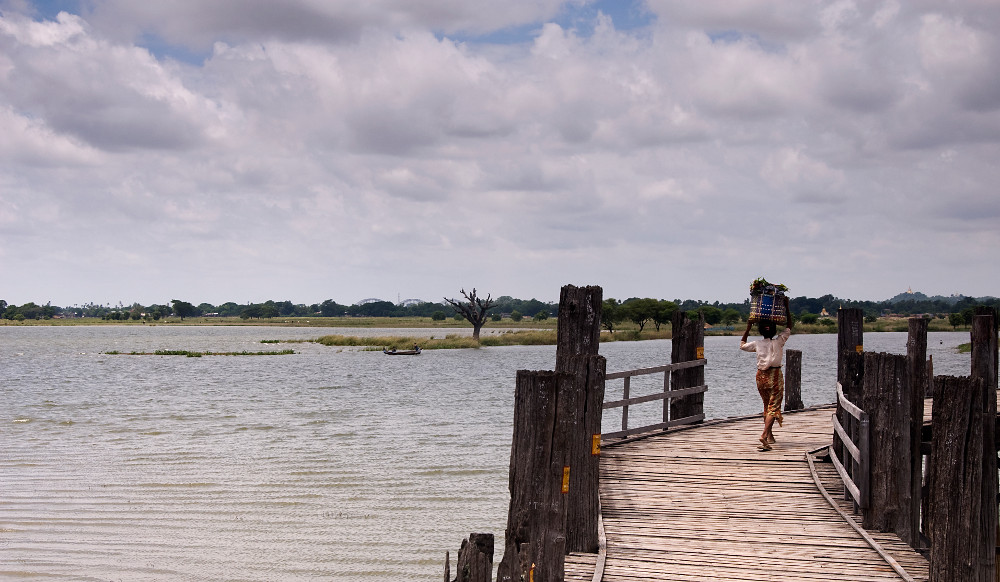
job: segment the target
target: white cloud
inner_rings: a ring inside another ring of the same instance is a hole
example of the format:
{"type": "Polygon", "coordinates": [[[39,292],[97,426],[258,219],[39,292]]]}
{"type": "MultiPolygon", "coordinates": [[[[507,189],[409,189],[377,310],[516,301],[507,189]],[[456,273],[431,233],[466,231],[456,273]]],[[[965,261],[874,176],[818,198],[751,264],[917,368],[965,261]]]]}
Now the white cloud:
{"type": "MultiPolygon", "coordinates": [[[[401,294],[432,299],[471,283],[499,294],[553,299],[563,283],[609,285],[608,295],[740,299],[749,258],[741,249],[770,225],[784,225],[788,243],[781,264],[803,293],[882,298],[909,284],[917,288],[920,264],[942,264],[950,285],[975,294],[999,293],[997,276],[952,259],[958,230],[977,246],[997,242],[1000,214],[994,191],[1000,120],[995,104],[1000,10],[987,4],[808,2],[649,2],[657,18],[651,26],[624,33],[600,15],[589,32],[554,23],[553,15],[571,7],[561,3],[413,2],[331,3],[300,0],[279,16],[270,8],[238,9],[242,4],[96,2],[92,13],[39,23],[5,12],[0,21],[0,130],[0,247],[7,267],[27,272],[40,262],[74,275],[75,286],[56,285],[54,276],[20,278],[8,292],[7,301],[44,300],[48,289],[105,290],[108,283],[85,275],[107,261],[129,262],[143,275],[120,285],[137,302],[162,301],[161,292],[214,302],[286,297],[305,302],[401,294]],[[179,63],[135,44],[150,35],[206,52],[203,64],[179,63]],[[505,45],[478,43],[473,35],[517,25],[536,31],[527,42],[505,45]],[[868,286],[853,282],[854,259],[872,272],[868,286]],[[846,243],[860,249],[853,259],[838,253],[846,243]],[[916,245],[908,238],[915,223],[924,238],[916,245]],[[169,269],[182,256],[183,276],[169,269]]],[[[101,299],[88,295],[51,298],[56,304],[101,299]]],[[[922,274],[932,294],[941,277],[922,274]]]]}

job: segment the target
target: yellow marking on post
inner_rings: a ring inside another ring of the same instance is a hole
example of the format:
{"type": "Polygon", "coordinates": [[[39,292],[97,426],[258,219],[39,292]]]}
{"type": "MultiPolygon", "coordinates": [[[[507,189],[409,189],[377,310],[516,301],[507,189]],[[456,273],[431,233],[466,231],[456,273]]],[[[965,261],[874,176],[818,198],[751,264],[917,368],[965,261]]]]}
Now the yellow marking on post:
{"type": "Polygon", "coordinates": [[[863,345],[857,345],[855,349],[856,351],[856,353],[861,354],[863,353],[863,345]]]}
{"type": "Polygon", "coordinates": [[[600,450],[601,434],[593,434],[592,437],[592,446],[591,455],[600,455],[600,450]]]}
{"type": "Polygon", "coordinates": [[[697,347],[696,350],[696,359],[704,359],[704,347],[697,347]]]}
{"type": "Polygon", "coordinates": [[[533,562],[532,564],[529,571],[529,582],[534,582],[534,573],[536,565],[533,562]]]}
{"type": "Polygon", "coordinates": [[[564,466],[563,470],[562,485],[561,492],[566,495],[569,491],[569,486],[570,466],[564,466]]]}

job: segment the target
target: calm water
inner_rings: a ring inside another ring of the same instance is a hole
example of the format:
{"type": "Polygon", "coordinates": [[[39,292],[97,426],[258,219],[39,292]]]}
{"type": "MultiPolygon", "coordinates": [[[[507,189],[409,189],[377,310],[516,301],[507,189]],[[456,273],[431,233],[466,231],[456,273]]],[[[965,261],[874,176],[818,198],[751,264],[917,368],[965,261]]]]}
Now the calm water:
{"type": "MultiPolygon", "coordinates": [[[[508,468],[514,380],[517,369],[552,369],[554,347],[519,347],[426,352],[418,357],[396,357],[311,344],[291,344],[296,355],[259,357],[200,357],[104,355],[100,352],[166,349],[229,351],[283,349],[289,345],[259,344],[262,339],[309,339],[326,332],[315,329],[235,327],[0,327],[0,579],[278,581],[282,580],[394,581],[440,579],[446,549],[455,553],[462,539],[474,531],[495,532],[500,550],[506,518],[508,468]]],[[[706,337],[707,379],[706,412],[711,418],[756,413],[759,406],[752,379],[753,355],[737,351],[737,337],[706,337]]],[[[808,405],[832,401],[836,336],[793,336],[787,347],[803,350],[803,398],[808,405]]],[[[663,364],[669,360],[669,341],[603,344],[609,371],[663,364]]],[[[968,374],[969,355],[955,355],[954,346],[969,339],[967,333],[929,334],[936,373],[968,374]]],[[[870,334],[864,339],[867,350],[904,352],[905,334],[870,334]]],[[[341,330],[344,334],[443,334],[442,330],[341,330]]],[[[656,419],[657,409],[631,411],[629,415],[656,419]]],[[[606,430],[614,430],[619,418],[605,418],[606,430]]]]}

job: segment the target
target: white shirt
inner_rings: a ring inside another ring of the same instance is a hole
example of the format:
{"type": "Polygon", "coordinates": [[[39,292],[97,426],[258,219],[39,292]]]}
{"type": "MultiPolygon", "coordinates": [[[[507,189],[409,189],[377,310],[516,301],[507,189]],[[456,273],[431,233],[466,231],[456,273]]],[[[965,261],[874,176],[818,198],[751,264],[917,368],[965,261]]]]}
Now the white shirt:
{"type": "Polygon", "coordinates": [[[772,339],[762,339],[751,342],[740,342],[740,350],[757,353],[757,369],[764,370],[773,367],[780,367],[783,359],[783,347],[785,343],[790,336],[791,330],[786,327],[782,332],[772,339]]]}

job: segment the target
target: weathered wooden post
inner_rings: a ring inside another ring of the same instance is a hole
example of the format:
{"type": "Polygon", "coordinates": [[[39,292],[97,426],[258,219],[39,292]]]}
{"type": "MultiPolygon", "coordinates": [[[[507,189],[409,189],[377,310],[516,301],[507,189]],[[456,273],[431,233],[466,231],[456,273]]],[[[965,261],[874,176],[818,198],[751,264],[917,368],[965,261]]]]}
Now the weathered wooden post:
{"type": "Polygon", "coordinates": [[[838,309],[837,319],[838,331],[837,354],[837,363],[838,381],[843,382],[841,375],[845,353],[863,353],[863,310],[855,308],[838,309]]]}
{"type": "Polygon", "coordinates": [[[600,286],[577,287],[572,285],[565,285],[561,289],[558,313],[557,334],[556,371],[564,371],[568,366],[567,358],[580,355],[595,355],[599,352],[603,291],[600,286]]]}
{"type": "Polygon", "coordinates": [[[536,582],[554,582],[563,580],[564,572],[566,508],[565,495],[569,487],[569,450],[567,425],[576,411],[572,391],[568,389],[573,382],[569,373],[519,370],[517,374],[515,393],[513,434],[509,475],[510,501],[504,555],[498,567],[497,582],[532,580],[536,582]]]}
{"type": "Polygon", "coordinates": [[[490,533],[472,533],[468,539],[463,541],[458,555],[456,567],[457,571],[454,581],[449,580],[448,558],[446,557],[445,582],[491,582],[494,551],[494,535],[490,533]]]}
{"type": "Polygon", "coordinates": [[[957,581],[980,582],[993,581],[995,573],[984,568],[994,550],[995,529],[992,536],[981,530],[982,515],[989,512],[996,521],[996,498],[983,500],[983,480],[996,480],[996,471],[990,476],[984,476],[984,417],[982,407],[984,395],[988,391],[982,378],[935,376],[935,399],[932,415],[933,429],[929,491],[929,512],[926,518],[928,535],[931,540],[929,582],[950,582],[957,581]]]}
{"type": "Polygon", "coordinates": [[[578,287],[566,284],[561,290],[557,335],[556,372],[568,372],[574,380],[570,389],[576,392],[575,424],[571,428],[569,440],[569,490],[567,494],[566,551],[596,553],[599,545],[598,524],[600,511],[599,490],[599,468],[600,438],[605,386],[606,360],[598,354],[600,337],[603,291],[599,286],[578,287]]]}
{"type": "Polygon", "coordinates": [[[927,340],[928,320],[922,317],[915,317],[908,320],[907,363],[907,373],[910,385],[909,392],[910,401],[909,422],[910,503],[909,509],[911,513],[909,517],[911,538],[900,536],[903,541],[916,548],[924,545],[920,535],[920,515],[922,503],[923,457],[921,450],[924,404],[924,399],[928,389],[927,340]]]}
{"type": "MultiPolygon", "coordinates": [[[[671,363],[680,363],[704,358],[704,315],[699,312],[697,318],[688,317],[688,313],[676,309],[672,316],[671,363]]],[[[704,414],[704,393],[698,393],[664,401],[663,422],[704,414]]],[[[676,390],[704,385],[704,367],[697,366],[671,372],[670,377],[670,390],[676,390]]]]}
{"type": "Polygon", "coordinates": [[[911,441],[912,423],[911,387],[907,373],[907,356],[882,353],[865,353],[862,407],[871,418],[870,443],[870,504],[863,514],[863,527],[897,533],[903,541],[913,545],[918,544],[919,528],[918,512],[913,509],[914,502],[919,508],[919,497],[914,500],[911,468],[912,448],[919,450],[919,441],[911,441]]]}
{"type": "Polygon", "coordinates": [[[997,321],[995,312],[989,308],[978,308],[973,318],[971,334],[972,347],[971,362],[971,378],[983,382],[983,391],[980,407],[982,414],[983,434],[982,471],[983,477],[981,495],[983,505],[979,522],[979,535],[982,539],[982,547],[980,559],[980,572],[981,580],[995,580],[997,564],[995,548],[997,539],[998,509],[996,500],[998,491],[995,422],[997,411],[997,394],[998,354],[997,321]]]}
{"type": "Polygon", "coordinates": [[[801,372],[802,354],[800,350],[786,350],[785,375],[785,396],[784,411],[792,411],[801,410],[804,406],[801,397],[801,372]]]}

